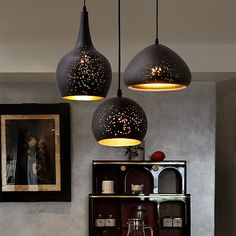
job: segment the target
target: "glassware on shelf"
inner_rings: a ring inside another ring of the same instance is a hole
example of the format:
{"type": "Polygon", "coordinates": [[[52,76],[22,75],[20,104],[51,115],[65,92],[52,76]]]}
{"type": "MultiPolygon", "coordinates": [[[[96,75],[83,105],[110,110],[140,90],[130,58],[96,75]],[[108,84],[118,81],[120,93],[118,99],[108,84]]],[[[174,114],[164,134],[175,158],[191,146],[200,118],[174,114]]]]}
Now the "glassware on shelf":
{"type": "Polygon", "coordinates": [[[153,236],[153,229],[150,227],[145,226],[144,224],[144,220],[139,218],[135,218],[133,219],[128,219],[128,231],[127,236],[146,236],[145,231],[146,229],[150,230],[151,234],[151,236],[153,236]]]}
{"type": "Polygon", "coordinates": [[[144,205],[139,205],[136,210],[135,215],[136,218],[145,220],[147,218],[146,213],[146,209],[144,205]]]}

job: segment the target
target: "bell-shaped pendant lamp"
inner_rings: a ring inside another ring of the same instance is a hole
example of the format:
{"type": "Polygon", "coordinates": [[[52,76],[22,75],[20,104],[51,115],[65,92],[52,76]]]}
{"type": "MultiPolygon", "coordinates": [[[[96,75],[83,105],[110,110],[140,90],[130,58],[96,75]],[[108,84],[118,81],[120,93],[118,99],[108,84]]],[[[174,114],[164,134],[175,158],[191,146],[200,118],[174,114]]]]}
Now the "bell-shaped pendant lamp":
{"type": "Polygon", "coordinates": [[[116,147],[128,146],[132,146],[140,144],[143,140],[146,134],[147,128],[147,119],[145,113],[141,107],[137,103],[130,99],[122,96],[122,92],[120,87],[121,77],[121,46],[120,5],[120,0],[118,0],[118,11],[119,47],[118,80],[118,88],[117,97],[112,98],[105,101],[97,108],[93,116],[92,123],[92,130],[95,137],[98,143],[102,145],[116,147]]]}
{"type": "Polygon", "coordinates": [[[185,89],[190,85],[191,81],[191,73],[187,65],[184,61],[179,55],[169,48],[163,45],[159,44],[158,35],[158,0],[156,0],[156,40],[154,45],[149,46],[141,51],[133,58],[126,68],[124,72],[124,81],[127,87],[130,89],[141,91],[168,91],[185,89]]]}
{"type": "Polygon", "coordinates": [[[77,100],[88,101],[101,100],[105,98],[109,90],[111,82],[112,74],[111,68],[110,64],[106,58],[94,48],[90,35],[88,13],[86,9],[85,0],[83,10],[81,14],[81,18],[80,29],[77,41],[75,48],[63,57],[59,63],[57,69],[56,76],[59,88],[61,95],[64,99],[71,100],[77,100]]]}

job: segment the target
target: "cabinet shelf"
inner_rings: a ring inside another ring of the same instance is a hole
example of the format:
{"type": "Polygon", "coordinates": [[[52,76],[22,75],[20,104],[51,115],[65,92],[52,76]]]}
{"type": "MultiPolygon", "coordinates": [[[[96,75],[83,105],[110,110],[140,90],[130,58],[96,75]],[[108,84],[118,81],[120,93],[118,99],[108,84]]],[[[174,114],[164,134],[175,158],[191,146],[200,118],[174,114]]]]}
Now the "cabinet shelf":
{"type": "Polygon", "coordinates": [[[103,226],[101,227],[95,226],[96,229],[104,230],[105,229],[115,230],[119,230],[122,228],[115,226],[103,226]]]}
{"type": "Polygon", "coordinates": [[[142,162],[138,161],[131,162],[123,161],[93,161],[92,165],[93,171],[93,193],[89,195],[90,219],[90,236],[95,236],[100,235],[102,231],[105,227],[95,227],[95,219],[101,214],[105,219],[111,214],[116,220],[116,226],[108,229],[114,231],[114,235],[126,236],[127,232],[127,220],[130,218],[135,218],[135,213],[139,206],[143,206],[146,210],[147,215],[145,223],[154,229],[154,235],[163,236],[190,236],[191,232],[190,227],[190,195],[186,193],[186,161],[170,161],[156,162],[146,161],[142,162]],[[163,223],[163,219],[169,217],[172,219],[181,219],[182,227],[164,227],[163,223]],[[102,184],[103,180],[109,180],[114,182],[113,189],[109,190],[113,194],[106,194],[102,193],[102,184]],[[142,194],[131,194],[131,184],[138,185],[145,185],[142,194]]]}
{"type": "Polygon", "coordinates": [[[164,165],[162,164],[169,166],[173,166],[177,167],[178,166],[182,166],[186,165],[186,161],[176,161],[178,160],[157,162],[149,161],[145,161],[139,162],[141,161],[104,161],[94,160],[92,163],[93,167],[95,165],[142,165],[140,166],[149,165],[164,165]]]}
{"type": "Polygon", "coordinates": [[[159,194],[141,195],[118,195],[110,194],[112,195],[106,194],[97,195],[95,194],[90,194],[89,197],[95,199],[143,199],[154,200],[158,202],[171,201],[181,201],[185,202],[188,200],[190,200],[190,194],[159,194]]]}
{"type": "Polygon", "coordinates": [[[92,165],[93,167],[93,194],[102,194],[102,184],[103,180],[112,180],[114,183],[114,193],[117,195],[122,195],[131,194],[131,185],[143,185],[142,193],[146,195],[151,194],[186,194],[186,161],[173,161],[153,162],[147,161],[143,162],[111,161],[93,161],[92,165]]]}

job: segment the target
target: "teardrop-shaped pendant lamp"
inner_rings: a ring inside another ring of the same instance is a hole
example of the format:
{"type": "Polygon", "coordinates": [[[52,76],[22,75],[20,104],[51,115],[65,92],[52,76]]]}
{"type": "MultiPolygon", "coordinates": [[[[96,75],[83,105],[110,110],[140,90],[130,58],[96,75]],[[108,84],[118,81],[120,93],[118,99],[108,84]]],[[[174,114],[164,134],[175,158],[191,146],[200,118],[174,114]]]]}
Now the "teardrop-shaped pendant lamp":
{"type": "Polygon", "coordinates": [[[64,99],[71,100],[77,100],[88,101],[101,100],[105,98],[109,90],[111,82],[112,74],[111,68],[110,64],[106,58],[94,48],[90,35],[88,13],[86,9],[85,0],[84,3],[83,10],[81,16],[80,30],[75,48],[63,57],[60,61],[57,68],[56,76],[59,88],[61,95],[64,99]]]}
{"type": "Polygon", "coordinates": [[[156,0],[156,39],[155,44],[151,45],[144,49],[135,56],[131,61],[126,68],[124,72],[124,81],[127,87],[130,89],[141,91],[168,91],[185,89],[190,85],[191,81],[191,73],[187,65],[184,61],[179,55],[169,48],[163,45],[159,44],[158,33],[158,0],[156,0]]]}
{"type": "Polygon", "coordinates": [[[97,108],[93,116],[92,123],[92,130],[95,137],[98,143],[102,145],[116,147],[128,146],[132,146],[140,144],[144,138],[146,134],[147,128],[147,119],[145,113],[139,104],[132,100],[128,98],[122,96],[122,92],[120,87],[121,77],[121,32],[120,27],[120,0],[118,0],[118,13],[119,45],[118,82],[118,86],[117,97],[112,98],[105,101],[97,108]]]}

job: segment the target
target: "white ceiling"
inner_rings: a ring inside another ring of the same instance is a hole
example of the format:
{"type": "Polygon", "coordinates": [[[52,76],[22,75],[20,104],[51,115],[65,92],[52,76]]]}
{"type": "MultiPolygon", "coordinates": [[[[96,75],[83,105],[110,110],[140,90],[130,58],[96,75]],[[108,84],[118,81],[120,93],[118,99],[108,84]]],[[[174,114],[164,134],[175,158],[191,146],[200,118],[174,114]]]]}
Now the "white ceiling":
{"type": "MultiPolygon", "coordinates": [[[[59,58],[73,47],[78,33],[82,0],[0,0],[0,72],[54,72],[59,58]]],[[[177,51],[186,61],[193,72],[236,72],[236,0],[160,0],[160,36],[161,42],[177,51]]],[[[154,42],[155,34],[155,0],[122,0],[122,32],[123,62],[125,66],[132,57],[142,48],[154,42]]],[[[117,0],[87,0],[90,17],[90,26],[93,40],[96,47],[111,60],[114,72],[116,71],[117,57],[117,0]]]]}
{"type": "MultiPolygon", "coordinates": [[[[74,42],[78,30],[82,0],[0,0],[0,38],[2,43],[16,42],[21,43],[25,43],[34,41],[39,42],[59,43],[69,41],[74,42]]],[[[170,43],[236,43],[236,10],[235,0],[160,0],[160,37],[163,42],[170,43]]],[[[124,43],[135,42],[148,43],[153,40],[155,31],[155,0],[122,0],[122,21],[124,43]]],[[[91,29],[94,39],[98,43],[104,43],[116,41],[116,35],[117,31],[116,22],[117,0],[87,0],[91,21],[91,29]]]]}

